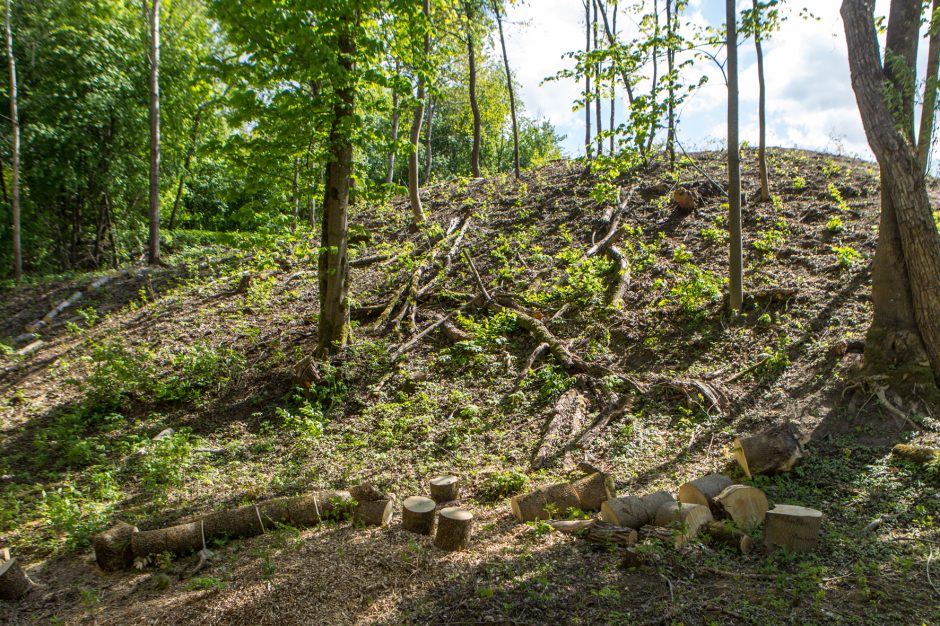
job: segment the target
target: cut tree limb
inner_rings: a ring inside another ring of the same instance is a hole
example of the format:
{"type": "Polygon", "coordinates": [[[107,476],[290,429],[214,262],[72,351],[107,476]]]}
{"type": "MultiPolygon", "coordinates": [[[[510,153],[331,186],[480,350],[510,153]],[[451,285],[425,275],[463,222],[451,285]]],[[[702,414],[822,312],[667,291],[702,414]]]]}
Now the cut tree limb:
{"type": "Polygon", "coordinates": [[[368,501],[358,502],[353,509],[352,517],[354,523],[373,526],[386,526],[390,521],[394,511],[394,501],[388,498],[368,501]]]}
{"type": "Polygon", "coordinates": [[[445,507],[439,512],[434,544],[437,548],[447,551],[455,551],[462,550],[468,547],[472,531],[473,515],[470,511],[459,507],[445,507]]]}
{"type": "Polygon", "coordinates": [[[460,496],[460,481],[458,477],[453,475],[444,475],[435,477],[430,480],[430,490],[432,500],[437,503],[443,503],[458,500],[460,496]]]}
{"type": "Polygon", "coordinates": [[[802,442],[802,434],[791,424],[784,425],[770,428],[752,436],[734,439],[733,449],[735,457],[749,479],[756,474],[769,474],[788,471],[800,462],[804,456],[804,450],[802,442]]]}
{"type": "Polygon", "coordinates": [[[541,469],[556,459],[567,450],[568,444],[580,430],[587,413],[587,399],[575,388],[568,390],[560,396],[555,405],[549,420],[544,427],[540,443],[533,455],[531,466],[534,470],[541,469]]]}
{"type": "Polygon", "coordinates": [[[705,523],[700,529],[700,532],[708,537],[716,544],[725,546],[742,554],[746,554],[752,551],[754,543],[751,537],[746,533],[726,523],[715,521],[705,523]]]}
{"type": "Polygon", "coordinates": [[[732,519],[738,527],[747,530],[755,528],[764,523],[769,504],[766,495],[758,488],[745,485],[731,485],[718,494],[714,499],[732,519]]]}
{"type": "Polygon", "coordinates": [[[823,519],[822,513],[817,510],[800,506],[779,504],[767,513],[764,534],[764,544],[770,550],[779,547],[783,547],[793,552],[799,553],[812,551],[818,543],[819,533],[823,519]]]}
{"type": "Polygon", "coordinates": [[[892,454],[899,457],[915,463],[926,464],[940,461],[940,449],[930,448],[931,447],[903,444],[896,444],[892,449],[892,454]]]}
{"type": "Polygon", "coordinates": [[[685,503],[699,504],[709,507],[713,514],[720,509],[714,499],[733,483],[731,479],[721,474],[710,474],[679,486],[678,501],[685,503]]]}
{"type": "Polygon", "coordinates": [[[34,588],[34,584],[19,564],[16,559],[10,557],[8,551],[4,550],[1,558],[0,556],[0,599],[9,602],[16,602],[34,588]]]}
{"type": "Polygon", "coordinates": [[[613,524],[638,529],[653,522],[659,508],[665,504],[674,502],[673,496],[666,491],[658,491],[641,497],[633,496],[626,496],[610,499],[601,505],[601,519],[613,524]]]}
{"type": "Polygon", "coordinates": [[[576,535],[590,542],[600,544],[616,544],[627,546],[635,544],[638,538],[637,531],[631,528],[617,526],[601,520],[559,520],[548,523],[556,530],[564,534],[571,534],[576,535]]]}
{"type": "Polygon", "coordinates": [[[120,522],[108,530],[93,536],[92,543],[97,564],[103,571],[114,571],[129,568],[133,565],[134,556],[131,544],[131,536],[138,531],[138,527],[120,522]]]}
{"type": "Polygon", "coordinates": [[[519,521],[526,522],[538,519],[546,520],[558,515],[562,515],[570,508],[580,508],[580,501],[577,493],[570,483],[558,483],[534,490],[528,493],[514,496],[511,500],[513,514],[519,521]]]}
{"type": "Polygon", "coordinates": [[[594,472],[585,477],[573,482],[572,486],[578,496],[579,502],[579,508],[585,511],[595,511],[600,509],[603,503],[613,497],[612,482],[607,475],[601,472],[594,472]]]}
{"type": "Polygon", "coordinates": [[[436,513],[436,505],[434,500],[420,496],[411,496],[404,500],[402,512],[402,526],[404,530],[415,533],[425,535],[431,535],[433,531],[436,513]]]}

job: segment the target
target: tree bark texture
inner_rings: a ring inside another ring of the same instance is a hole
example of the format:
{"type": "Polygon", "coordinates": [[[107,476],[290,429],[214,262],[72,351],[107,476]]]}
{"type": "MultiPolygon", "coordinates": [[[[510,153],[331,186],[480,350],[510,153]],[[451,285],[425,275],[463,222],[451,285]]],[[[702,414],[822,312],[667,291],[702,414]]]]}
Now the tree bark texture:
{"type": "MultiPolygon", "coordinates": [[[[590,160],[592,155],[591,111],[590,107],[591,85],[590,71],[585,70],[585,89],[584,93],[585,99],[585,147],[587,160],[590,160]]],[[[585,11],[586,37],[585,54],[591,53],[591,0],[583,0],[585,11]]]]}
{"type": "Polygon", "coordinates": [[[386,177],[385,183],[390,186],[394,179],[394,174],[396,155],[396,146],[399,132],[400,112],[398,108],[399,102],[399,98],[397,92],[393,92],[392,97],[392,103],[393,109],[391,123],[391,139],[392,147],[389,152],[386,177]]]}
{"type": "Polygon", "coordinates": [[[764,71],[763,54],[760,29],[759,4],[758,0],[753,0],[755,49],[756,55],[759,90],[758,116],[759,120],[759,137],[758,160],[760,183],[760,198],[762,202],[770,201],[770,197],[766,157],[766,92],[764,71]]]}
{"type": "Polygon", "coordinates": [[[734,0],[726,0],[726,10],[728,95],[727,146],[728,154],[730,259],[729,303],[731,311],[740,311],[743,303],[743,257],[741,207],[741,192],[738,113],[738,84],[737,33],[736,24],[737,14],[734,0]]]}
{"type": "Polygon", "coordinates": [[[11,0],[5,0],[5,13],[6,49],[10,81],[9,93],[10,101],[11,133],[12,191],[12,224],[14,268],[14,277],[17,282],[22,278],[21,219],[20,196],[20,130],[19,123],[16,67],[15,58],[13,52],[12,16],[11,0]]]}
{"type": "Polygon", "coordinates": [[[473,141],[471,155],[471,168],[472,176],[478,179],[481,175],[480,166],[481,140],[481,117],[477,100],[476,83],[477,78],[474,33],[474,11],[472,2],[465,2],[467,22],[467,40],[469,71],[469,97],[473,120],[473,141]]]}
{"type": "MultiPolygon", "coordinates": [[[[149,223],[148,260],[150,264],[158,264],[160,260],[160,237],[159,233],[160,211],[160,163],[161,159],[160,138],[160,106],[159,83],[160,33],[160,0],[153,0],[149,16],[150,43],[149,56],[150,66],[149,81],[150,93],[149,106],[150,153],[149,187],[148,191],[149,203],[148,213],[149,223]]],[[[148,3],[144,0],[144,8],[148,3]]]]}
{"type": "Polygon", "coordinates": [[[938,70],[940,70],[940,0],[934,0],[931,13],[929,37],[927,66],[919,133],[917,139],[918,159],[922,172],[926,174],[932,145],[933,130],[937,100],[938,78],[938,70]]]}

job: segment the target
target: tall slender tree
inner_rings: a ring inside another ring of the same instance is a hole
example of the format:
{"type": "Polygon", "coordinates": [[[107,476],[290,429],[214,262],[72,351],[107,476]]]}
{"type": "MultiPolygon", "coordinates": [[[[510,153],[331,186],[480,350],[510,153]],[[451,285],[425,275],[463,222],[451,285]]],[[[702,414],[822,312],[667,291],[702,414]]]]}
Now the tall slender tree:
{"type": "Polygon", "coordinates": [[[934,0],[933,2],[929,24],[929,33],[928,56],[920,122],[920,129],[917,139],[918,161],[922,171],[927,172],[933,137],[933,129],[937,102],[938,82],[938,72],[940,72],[940,0],[934,0]]]}
{"type": "Polygon", "coordinates": [[[752,25],[754,37],[759,89],[758,115],[759,127],[759,137],[758,160],[760,187],[760,200],[765,202],[770,200],[770,196],[766,155],[766,89],[764,69],[764,61],[762,45],[762,34],[764,29],[763,14],[764,4],[758,0],[752,0],[752,25]]]}
{"type": "MultiPolygon", "coordinates": [[[[611,132],[609,139],[609,153],[612,158],[615,152],[615,141],[614,130],[616,126],[616,99],[617,95],[616,82],[611,71],[610,85],[609,124],[609,128],[611,132]]],[[[618,4],[617,0],[613,1],[613,14],[611,17],[611,26],[613,37],[616,38],[617,34],[617,24],[618,4]]]]}
{"type": "Polygon", "coordinates": [[[161,0],[152,0],[152,5],[148,8],[147,0],[144,0],[144,12],[148,15],[149,45],[148,55],[149,65],[149,105],[150,153],[148,203],[149,228],[148,261],[151,265],[160,263],[160,163],[161,157],[160,134],[160,103],[159,80],[160,56],[160,12],[161,0]]]}
{"type": "MultiPolygon", "coordinates": [[[[413,225],[417,227],[425,223],[426,219],[424,213],[420,197],[419,180],[419,144],[421,129],[423,122],[426,99],[426,88],[425,67],[420,67],[418,73],[416,103],[410,134],[411,147],[408,160],[408,183],[413,225]]],[[[427,62],[430,52],[430,0],[423,0],[422,11],[425,18],[425,29],[423,43],[424,60],[422,65],[427,62]]]]}
{"type": "MultiPolygon", "coordinates": [[[[586,157],[589,161],[592,156],[591,108],[590,106],[591,90],[591,71],[586,68],[584,72],[585,82],[584,94],[585,122],[585,145],[586,157]]],[[[586,59],[589,57],[591,50],[591,14],[592,0],[582,0],[585,10],[585,31],[586,35],[585,50],[586,59]]]]}
{"type": "Polygon", "coordinates": [[[743,261],[739,138],[738,71],[737,46],[737,14],[734,0],[726,0],[726,35],[728,92],[727,121],[727,134],[729,214],[728,226],[730,238],[729,249],[730,253],[729,304],[731,311],[736,312],[741,310],[743,303],[743,261]]]}
{"type": "MultiPolygon", "coordinates": [[[[603,137],[601,87],[601,63],[598,59],[593,65],[594,77],[594,102],[596,125],[596,152],[600,157],[603,153],[603,137]]],[[[599,7],[601,0],[593,0],[593,22],[592,26],[593,40],[593,46],[595,51],[600,50],[599,41],[599,7]]]]}
{"type": "Polygon", "coordinates": [[[392,107],[391,132],[391,148],[388,156],[385,183],[390,186],[394,179],[394,175],[400,119],[399,98],[397,90],[392,89],[392,107]]]}
{"type": "Polygon", "coordinates": [[[477,98],[477,76],[475,39],[476,21],[477,14],[475,0],[465,0],[464,4],[466,20],[466,40],[468,55],[469,79],[468,77],[469,98],[473,121],[473,141],[471,155],[471,172],[473,177],[477,178],[481,176],[480,164],[481,146],[481,116],[477,98]]]}
{"type": "Polygon", "coordinates": [[[515,177],[519,180],[520,174],[519,140],[515,98],[514,89],[506,45],[503,27],[503,23],[499,4],[501,0],[492,0],[492,6],[497,22],[500,41],[505,70],[507,86],[510,103],[510,109],[513,138],[513,161],[515,177]]]}
{"type": "Polygon", "coordinates": [[[11,0],[5,0],[5,20],[6,50],[10,82],[9,92],[10,100],[11,141],[12,181],[12,214],[14,277],[18,283],[22,277],[21,220],[20,197],[20,136],[16,66],[13,48],[13,36],[11,0]]]}
{"type": "Polygon", "coordinates": [[[667,127],[666,148],[670,171],[675,171],[675,89],[676,85],[675,64],[676,43],[675,38],[675,22],[678,16],[679,6],[673,12],[673,4],[676,0],[666,0],[666,20],[667,38],[666,42],[668,79],[667,86],[667,127]]]}

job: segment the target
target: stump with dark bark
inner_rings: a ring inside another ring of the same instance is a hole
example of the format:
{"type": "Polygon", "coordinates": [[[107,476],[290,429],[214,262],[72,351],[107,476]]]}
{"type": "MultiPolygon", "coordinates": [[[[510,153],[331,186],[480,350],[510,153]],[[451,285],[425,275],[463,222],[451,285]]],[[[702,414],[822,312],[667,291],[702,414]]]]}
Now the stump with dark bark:
{"type": "Polygon", "coordinates": [[[16,559],[10,557],[7,549],[0,552],[0,599],[11,603],[20,599],[34,587],[34,583],[29,578],[16,559]]]}
{"type": "Polygon", "coordinates": [[[431,535],[434,527],[436,506],[434,500],[425,497],[417,496],[411,496],[404,500],[402,512],[402,527],[409,532],[426,535],[431,535]]]}
{"type": "Polygon", "coordinates": [[[678,500],[684,503],[699,504],[709,507],[714,515],[721,508],[716,504],[715,499],[722,491],[733,484],[731,479],[721,474],[710,474],[679,486],[678,500]]]}
{"type": "Polygon", "coordinates": [[[455,551],[462,550],[468,547],[472,531],[473,515],[470,511],[459,507],[445,507],[439,512],[434,544],[437,548],[447,551],[455,551]]]}
{"type": "Polygon", "coordinates": [[[459,499],[460,483],[458,476],[448,475],[432,478],[430,482],[430,491],[432,500],[438,504],[447,502],[451,502],[459,499]]]}
{"type": "Polygon", "coordinates": [[[514,496],[511,500],[512,511],[515,517],[520,521],[526,522],[538,519],[546,520],[563,514],[570,508],[580,508],[580,502],[578,495],[573,486],[568,483],[558,483],[537,489],[528,493],[514,496]]]}
{"type": "Polygon", "coordinates": [[[624,496],[608,500],[601,505],[601,518],[609,523],[637,529],[653,521],[658,510],[662,505],[674,501],[673,496],[666,491],[658,491],[641,497],[633,496],[624,496]]]}
{"type": "Polygon", "coordinates": [[[805,454],[802,442],[802,434],[791,424],[771,428],[751,436],[735,439],[733,449],[735,457],[745,473],[750,478],[756,474],[770,474],[788,471],[800,462],[805,454]]]}
{"type": "Polygon", "coordinates": [[[818,542],[820,529],[823,519],[823,514],[817,510],[800,506],[779,504],[767,512],[764,530],[764,544],[769,551],[777,547],[783,547],[793,552],[803,553],[813,550],[818,542]]]}
{"type": "Polygon", "coordinates": [[[727,513],[739,528],[749,530],[763,524],[769,505],[766,495],[759,488],[743,485],[731,485],[725,489],[713,499],[727,513]]]}
{"type": "Polygon", "coordinates": [[[134,556],[131,544],[131,535],[139,531],[136,526],[132,526],[123,522],[120,522],[111,528],[94,536],[92,540],[96,561],[99,567],[105,571],[114,571],[129,568],[133,565],[134,556]]]}

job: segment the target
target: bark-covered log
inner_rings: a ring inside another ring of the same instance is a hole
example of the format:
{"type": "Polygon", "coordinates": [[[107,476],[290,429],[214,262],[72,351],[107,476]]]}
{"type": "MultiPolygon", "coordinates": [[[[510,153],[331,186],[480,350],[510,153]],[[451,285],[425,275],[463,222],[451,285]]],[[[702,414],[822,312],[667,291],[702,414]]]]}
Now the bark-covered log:
{"type": "Polygon", "coordinates": [[[619,526],[600,520],[563,520],[550,522],[550,524],[555,530],[565,534],[574,534],[590,542],[600,544],[616,544],[626,546],[635,544],[638,536],[635,529],[619,526]]]}
{"type": "Polygon", "coordinates": [[[789,471],[803,459],[805,453],[801,440],[802,436],[796,428],[791,425],[784,425],[771,428],[751,436],[735,439],[733,448],[735,457],[745,473],[749,478],[756,474],[768,474],[789,471]]]}
{"type": "Polygon", "coordinates": [[[696,536],[703,525],[714,519],[708,507],[703,505],[677,502],[670,502],[661,506],[656,515],[655,522],[657,526],[677,528],[679,532],[676,533],[676,546],[681,547],[690,539],[696,536]]]}
{"type": "Polygon", "coordinates": [[[434,544],[437,548],[447,551],[453,551],[462,550],[468,547],[472,531],[473,515],[470,511],[459,507],[445,507],[439,512],[434,544]]]}
{"type": "Polygon", "coordinates": [[[729,524],[718,521],[711,521],[703,525],[700,529],[701,533],[708,536],[713,543],[722,545],[744,554],[749,553],[753,548],[753,541],[748,534],[729,524]]]}
{"type": "Polygon", "coordinates": [[[817,510],[800,506],[779,504],[767,513],[764,534],[764,545],[771,550],[779,546],[784,547],[793,552],[807,552],[813,550],[818,542],[820,529],[823,519],[823,514],[817,510]]]}
{"type": "Polygon", "coordinates": [[[537,489],[528,493],[514,496],[511,500],[513,514],[519,521],[526,522],[538,519],[546,520],[559,515],[563,515],[569,508],[580,508],[580,501],[577,493],[572,485],[568,483],[558,483],[537,489]]]}
{"type": "Polygon", "coordinates": [[[392,499],[381,499],[362,502],[357,502],[353,510],[353,522],[365,525],[380,526],[384,526],[388,524],[393,514],[394,507],[394,503],[392,499]]]}
{"type": "Polygon", "coordinates": [[[386,499],[386,495],[377,489],[370,483],[364,483],[353,487],[349,490],[351,497],[358,502],[365,502],[386,499]]]}
{"type": "Polygon", "coordinates": [[[728,487],[732,486],[732,479],[720,474],[710,474],[679,486],[678,500],[684,503],[699,504],[709,507],[714,515],[720,508],[715,502],[715,498],[728,487]]]}
{"type": "MultiPolygon", "coordinates": [[[[0,558],[0,599],[11,603],[17,601],[33,588],[34,585],[15,558],[0,558]]],[[[3,557],[9,557],[8,551],[4,551],[3,557]]]]}
{"type": "Polygon", "coordinates": [[[896,444],[892,449],[892,454],[901,458],[917,463],[924,464],[936,462],[940,459],[940,449],[904,444],[896,444]]]}
{"type": "Polygon", "coordinates": [[[566,451],[573,439],[580,430],[587,414],[587,399],[576,389],[570,389],[560,396],[555,405],[549,420],[544,428],[539,446],[534,452],[531,465],[533,469],[540,469],[548,465],[566,451]]]}
{"type": "MultiPolygon", "coordinates": [[[[178,554],[199,550],[204,547],[203,536],[203,525],[201,521],[195,521],[155,530],[141,531],[131,535],[132,552],[136,558],[145,558],[151,555],[157,555],[165,553],[178,554]]],[[[208,543],[209,538],[205,536],[205,542],[208,543]]]]}
{"type": "Polygon", "coordinates": [[[436,506],[435,501],[429,498],[418,496],[411,496],[404,500],[402,512],[402,527],[409,532],[426,535],[431,535],[434,527],[436,506]]]}
{"type": "Polygon", "coordinates": [[[430,480],[430,491],[432,500],[438,504],[457,500],[460,496],[460,479],[456,476],[450,475],[436,476],[430,480]]]}
{"type": "Polygon", "coordinates": [[[675,529],[656,526],[651,524],[647,524],[638,529],[638,537],[641,542],[648,539],[656,539],[666,541],[674,541],[677,531],[675,529]]]}
{"type": "Polygon", "coordinates": [[[644,525],[652,523],[659,508],[664,504],[675,501],[673,496],[666,491],[658,491],[641,497],[633,496],[625,496],[608,500],[601,505],[601,518],[606,521],[617,525],[638,529],[644,525]]]}
{"type": "Polygon", "coordinates": [[[579,508],[585,511],[595,511],[600,509],[603,503],[613,497],[613,493],[611,487],[611,483],[606,474],[599,472],[595,472],[572,483],[572,485],[579,499],[579,508]]]}
{"type": "Polygon", "coordinates": [[[747,530],[760,526],[764,521],[769,505],[767,497],[759,488],[743,485],[731,485],[716,496],[715,500],[731,518],[739,528],[747,530]]]}
{"type": "Polygon", "coordinates": [[[119,523],[107,530],[94,536],[92,540],[96,561],[99,567],[105,571],[114,571],[132,567],[134,557],[131,545],[131,535],[138,532],[138,528],[120,521],[119,523]]]}

